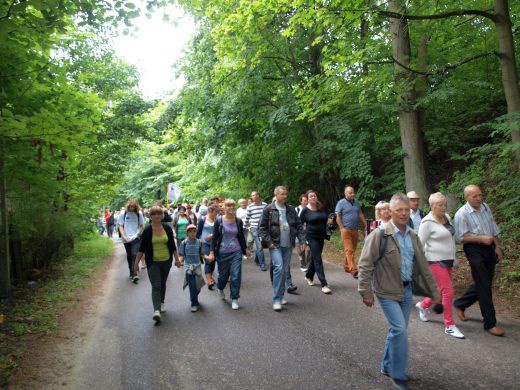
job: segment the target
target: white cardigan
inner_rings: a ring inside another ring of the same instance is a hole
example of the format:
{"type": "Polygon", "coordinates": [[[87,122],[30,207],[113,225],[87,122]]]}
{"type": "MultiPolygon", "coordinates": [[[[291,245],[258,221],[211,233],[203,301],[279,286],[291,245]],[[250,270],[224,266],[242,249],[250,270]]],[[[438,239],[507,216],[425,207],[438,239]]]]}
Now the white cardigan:
{"type": "MultiPolygon", "coordinates": [[[[444,226],[436,221],[430,211],[422,220],[418,233],[420,240],[424,247],[425,256],[428,261],[455,260],[456,258],[456,249],[454,237],[452,235],[444,226]]],[[[451,221],[448,215],[445,215],[446,219],[451,223],[451,221]]]]}

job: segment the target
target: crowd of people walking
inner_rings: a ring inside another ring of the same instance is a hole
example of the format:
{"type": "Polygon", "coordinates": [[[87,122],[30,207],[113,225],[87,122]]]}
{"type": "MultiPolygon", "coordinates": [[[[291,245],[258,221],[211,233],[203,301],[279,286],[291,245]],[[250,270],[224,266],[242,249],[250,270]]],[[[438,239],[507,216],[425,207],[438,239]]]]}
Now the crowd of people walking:
{"type": "Polygon", "coordinates": [[[229,283],[229,297],[232,310],[238,310],[242,280],[242,262],[247,259],[253,260],[261,271],[270,271],[273,292],[272,308],[279,313],[287,303],[286,293],[294,293],[297,287],[292,280],[290,262],[295,247],[306,283],[312,287],[318,277],[323,293],[329,295],[333,291],[326,278],[322,255],[325,243],[335,225],[339,228],[345,254],[343,265],[344,271],[358,280],[358,290],[365,306],[372,307],[377,299],[389,325],[381,366],[381,373],[390,377],[397,388],[407,389],[408,341],[408,321],[413,305],[413,294],[425,297],[415,304],[420,321],[428,321],[432,308],[443,313],[445,334],[461,340],[466,337],[456,325],[453,315],[454,310],[461,322],[466,322],[465,309],[479,301],[485,331],[497,337],[505,333],[497,324],[492,296],[492,283],[495,265],[503,256],[499,239],[499,230],[478,186],[469,184],[464,190],[465,204],[457,211],[453,220],[447,215],[447,198],[439,192],[429,196],[430,213],[419,209],[420,197],[415,191],[393,195],[389,202],[381,201],[376,204],[374,221],[367,220],[352,186],[347,186],[333,213],[325,208],[315,190],[309,190],[300,196],[298,207],[287,204],[288,189],[277,185],[269,202],[263,202],[259,193],[254,190],[248,199],[240,199],[237,206],[234,200],[215,197],[195,206],[178,204],[176,209],[163,207],[159,200],[150,210],[141,210],[136,200],[132,200],[118,213],[108,211],[104,216],[106,229],[113,233],[115,225],[125,247],[130,279],[137,284],[144,257],[152,289],[153,319],[159,323],[165,308],[166,283],[172,265],[182,267],[185,275],[184,287],[189,287],[191,312],[197,312],[200,306],[198,296],[205,284],[210,291],[216,289],[220,297],[226,301],[225,290],[229,283]],[[471,268],[474,283],[463,296],[455,300],[452,275],[457,263],[456,243],[461,243],[471,268]],[[357,262],[355,257],[361,226],[365,244],[357,262]],[[265,257],[264,249],[269,252],[269,267],[265,257]]]}

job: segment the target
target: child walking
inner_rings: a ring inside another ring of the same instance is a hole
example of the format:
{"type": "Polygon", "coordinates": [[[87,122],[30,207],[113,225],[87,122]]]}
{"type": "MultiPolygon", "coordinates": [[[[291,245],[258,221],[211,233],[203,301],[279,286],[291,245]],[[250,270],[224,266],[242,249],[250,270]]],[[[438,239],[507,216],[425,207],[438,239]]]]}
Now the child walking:
{"type": "Polygon", "coordinates": [[[184,289],[189,286],[191,306],[191,311],[194,312],[198,311],[200,305],[198,301],[198,296],[205,283],[202,273],[202,268],[201,266],[203,257],[202,250],[202,244],[201,240],[196,238],[197,228],[195,225],[191,224],[187,226],[187,238],[182,241],[179,250],[180,263],[184,265],[185,277],[183,288],[184,289]]]}

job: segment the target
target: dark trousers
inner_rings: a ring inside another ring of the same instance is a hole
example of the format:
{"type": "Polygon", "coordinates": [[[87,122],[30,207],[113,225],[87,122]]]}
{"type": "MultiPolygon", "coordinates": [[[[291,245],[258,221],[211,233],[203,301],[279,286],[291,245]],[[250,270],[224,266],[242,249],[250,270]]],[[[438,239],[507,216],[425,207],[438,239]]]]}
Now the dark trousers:
{"type": "Polygon", "coordinates": [[[325,277],[322,257],[322,253],[324,246],[324,238],[319,239],[313,238],[306,238],[310,249],[312,260],[309,265],[308,269],[306,273],[306,277],[313,280],[315,274],[317,275],[320,281],[322,286],[326,286],[327,282],[325,277]]]}
{"type": "Polygon", "coordinates": [[[107,233],[108,237],[110,237],[111,239],[113,231],[113,226],[115,225],[109,225],[111,224],[107,225],[107,233]]]}
{"type": "Polygon", "coordinates": [[[172,265],[172,261],[168,261],[152,262],[152,266],[148,268],[148,275],[152,288],[151,294],[154,311],[159,310],[161,303],[164,303],[166,290],[166,282],[172,265]]]}
{"type": "Polygon", "coordinates": [[[492,283],[494,275],[495,266],[497,262],[495,251],[495,245],[464,244],[463,248],[469,262],[474,282],[464,295],[454,301],[454,306],[464,310],[473,304],[478,301],[484,321],[484,329],[489,329],[496,326],[495,310],[492,298],[492,283]]]}
{"type": "Polygon", "coordinates": [[[124,243],[124,245],[127,257],[127,260],[129,268],[129,272],[130,276],[134,276],[134,264],[135,260],[140,244],[140,239],[136,239],[130,242],[124,243]]]}
{"type": "Polygon", "coordinates": [[[198,300],[198,296],[200,292],[201,291],[197,289],[196,282],[196,276],[187,274],[186,276],[186,280],[187,280],[190,293],[190,297],[191,305],[194,306],[198,306],[199,304],[198,300]]]}

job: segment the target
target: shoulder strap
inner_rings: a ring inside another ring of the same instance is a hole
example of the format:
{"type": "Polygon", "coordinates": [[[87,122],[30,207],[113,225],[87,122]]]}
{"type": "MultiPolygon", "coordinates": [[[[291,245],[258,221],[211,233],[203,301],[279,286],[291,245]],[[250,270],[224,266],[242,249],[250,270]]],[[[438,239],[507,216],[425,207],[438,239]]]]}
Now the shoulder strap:
{"type": "Polygon", "coordinates": [[[384,229],[382,229],[378,228],[378,234],[380,235],[379,254],[378,258],[376,259],[375,266],[381,260],[384,255],[386,251],[387,246],[388,238],[384,229]]]}

